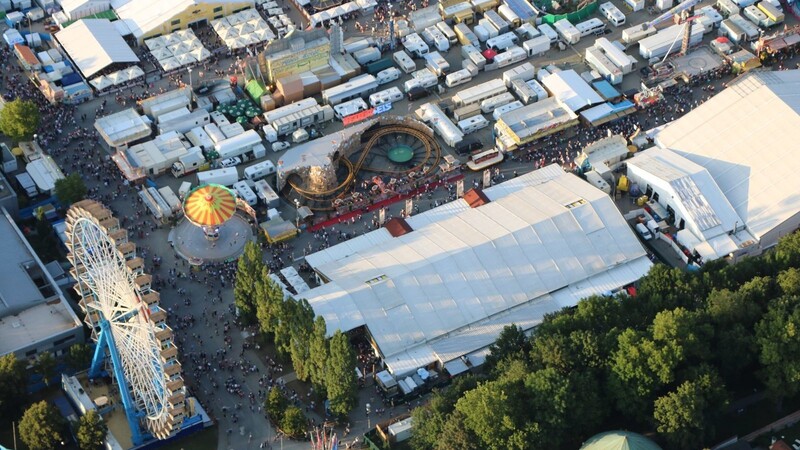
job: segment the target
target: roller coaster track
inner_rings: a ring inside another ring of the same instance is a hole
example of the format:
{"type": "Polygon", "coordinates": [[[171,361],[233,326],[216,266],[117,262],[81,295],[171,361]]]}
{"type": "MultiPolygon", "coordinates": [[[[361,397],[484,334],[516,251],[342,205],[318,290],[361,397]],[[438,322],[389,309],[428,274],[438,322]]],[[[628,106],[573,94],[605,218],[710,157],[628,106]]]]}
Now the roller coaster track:
{"type": "Polygon", "coordinates": [[[425,148],[425,155],[423,162],[408,171],[419,171],[428,161],[434,153],[435,161],[429,166],[433,168],[437,167],[441,158],[441,151],[435,139],[423,132],[410,127],[399,125],[391,125],[369,132],[369,140],[363,145],[363,149],[355,164],[346,157],[341,156],[333,164],[342,163],[349,170],[345,180],[333,188],[322,191],[314,191],[302,188],[291,180],[286,180],[292,190],[306,199],[314,202],[339,195],[352,185],[357,173],[364,169],[373,172],[387,174],[395,174],[399,171],[363,166],[368,156],[381,137],[392,134],[405,134],[410,135],[422,142],[425,148]]]}

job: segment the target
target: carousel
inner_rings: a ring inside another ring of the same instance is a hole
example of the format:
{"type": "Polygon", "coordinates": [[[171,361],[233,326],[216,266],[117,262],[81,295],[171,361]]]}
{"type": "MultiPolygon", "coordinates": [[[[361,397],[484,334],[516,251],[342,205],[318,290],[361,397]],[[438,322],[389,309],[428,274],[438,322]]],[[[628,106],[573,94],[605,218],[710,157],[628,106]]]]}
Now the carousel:
{"type": "Polygon", "coordinates": [[[235,192],[225,186],[214,184],[203,184],[190,191],[183,201],[184,219],[170,233],[170,241],[177,253],[193,265],[198,266],[208,262],[221,262],[234,260],[244,251],[244,245],[254,236],[255,211],[245,202],[238,198],[235,192]]]}

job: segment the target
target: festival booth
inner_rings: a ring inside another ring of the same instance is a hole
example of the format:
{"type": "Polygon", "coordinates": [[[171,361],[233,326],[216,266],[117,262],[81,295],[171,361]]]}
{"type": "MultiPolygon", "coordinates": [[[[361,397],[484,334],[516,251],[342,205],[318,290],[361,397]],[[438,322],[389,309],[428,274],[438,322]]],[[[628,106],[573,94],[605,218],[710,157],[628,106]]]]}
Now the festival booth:
{"type": "Polygon", "coordinates": [[[296,237],[299,232],[294,224],[279,217],[276,217],[268,221],[260,223],[259,225],[267,240],[271,244],[282,242],[296,237]]]}

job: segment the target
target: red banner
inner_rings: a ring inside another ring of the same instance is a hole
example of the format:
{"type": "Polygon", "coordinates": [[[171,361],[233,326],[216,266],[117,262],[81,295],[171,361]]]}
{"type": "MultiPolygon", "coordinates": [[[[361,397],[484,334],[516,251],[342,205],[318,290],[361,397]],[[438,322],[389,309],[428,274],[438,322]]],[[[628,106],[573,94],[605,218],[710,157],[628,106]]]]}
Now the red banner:
{"type": "Polygon", "coordinates": [[[344,126],[347,126],[351,124],[359,122],[368,118],[374,115],[374,107],[366,110],[347,116],[342,119],[344,126]]]}

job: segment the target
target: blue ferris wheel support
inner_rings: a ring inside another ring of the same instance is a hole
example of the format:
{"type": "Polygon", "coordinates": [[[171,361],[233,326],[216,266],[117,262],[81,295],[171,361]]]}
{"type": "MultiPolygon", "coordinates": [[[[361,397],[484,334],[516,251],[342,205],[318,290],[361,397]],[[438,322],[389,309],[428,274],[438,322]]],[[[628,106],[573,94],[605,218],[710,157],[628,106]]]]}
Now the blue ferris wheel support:
{"type": "Polygon", "coordinates": [[[112,361],[113,371],[118,384],[126,417],[131,431],[133,445],[137,446],[141,444],[145,441],[145,436],[141,429],[139,422],[142,413],[138,412],[131,397],[129,387],[123,371],[120,357],[115,345],[110,323],[104,319],[100,321],[100,330],[91,366],[89,372],[89,377],[94,378],[106,374],[103,364],[105,357],[105,350],[107,349],[112,361]]]}

